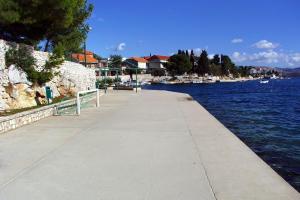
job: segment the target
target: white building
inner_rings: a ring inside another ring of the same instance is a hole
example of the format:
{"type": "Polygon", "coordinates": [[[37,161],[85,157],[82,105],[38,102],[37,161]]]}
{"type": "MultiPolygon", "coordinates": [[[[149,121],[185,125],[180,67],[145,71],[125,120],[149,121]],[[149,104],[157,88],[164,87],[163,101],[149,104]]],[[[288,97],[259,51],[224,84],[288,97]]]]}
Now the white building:
{"type": "Polygon", "coordinates": [[[126,60],[126,64],[130,66],[127,67],[136,67],[136,66],[140,69],[147,69],[147,65],[148,61],[146,59],[138,57],[134,57],[130,58],[126,60]]]}
{"type": "Polygon", "coordinates": [[[148,70],[151,71],[159,69],[165,69],[165,63],[167,63],[169,58],[168,56],[155,55],[148,58],[148,70]]]}

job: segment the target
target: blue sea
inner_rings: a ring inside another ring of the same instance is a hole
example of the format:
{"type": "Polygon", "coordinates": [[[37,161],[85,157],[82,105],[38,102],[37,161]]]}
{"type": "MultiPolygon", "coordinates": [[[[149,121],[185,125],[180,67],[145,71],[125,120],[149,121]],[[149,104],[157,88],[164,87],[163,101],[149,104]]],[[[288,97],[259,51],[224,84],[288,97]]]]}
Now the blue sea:
{"type": "Polygon", "coordinates": [[[295,79],[272,80],[267,84],[260,84],[259,81],[238,82],[234,83],[198,84],[165,85],[163,84],[146,86],[144,89],[166,90],[185,93],[189,94],[229,129],[235,134],[259,156],[296,189],[300,192],[300,78],[293,78],[295,79]]]}

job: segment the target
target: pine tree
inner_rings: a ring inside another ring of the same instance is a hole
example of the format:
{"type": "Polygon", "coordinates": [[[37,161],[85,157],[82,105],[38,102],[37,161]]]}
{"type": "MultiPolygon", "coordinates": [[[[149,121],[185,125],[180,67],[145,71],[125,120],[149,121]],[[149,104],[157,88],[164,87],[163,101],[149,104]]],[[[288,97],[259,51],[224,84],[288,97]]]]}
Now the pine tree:
{"type": "Polygon", "coordinates": [[[190,59],[190,61],[192,65],[192,73],[195,73],[195,59],[194,52],[195,51],[191,50],[190,59]]]}
{"type": "Polygon", "coordinates": [[[222,75],[224,76],[228,76],[229,74],[230,73],[235,76],[237,76],[237,70],[234,63],[231,60],[229,56],[225,55],[221,55],[221,63],[222,75]]]}
{"type": "Polygon", "coordinates": [[[201,54],[198,62],[197,71],[198,75],[202,75],[202,76],[206,74],[209,74],[210,73],[209,62],[208,55],[206,51],[204,49],[201,54]]]}
{"type": "Polygon", "coordinates": [[[216,65],[220,65],[220,58],[218,54],[215,54],[212,60],[212,63],[216,65]]]}
{"type": "Polygon", "coordinates": [[[189,53],[188,50],[186,50],[185,55],[189,57],[189,53]]]}
{"type": "Polygon", "coordinates": [[[184,74],[185,73],[190,71],[192,67],[188,57],[184,54],[178,54],[170,57],[169,61],[166,65],[166,69],[171,76],[180,75],[184,74]]]}
{"type": "Polygon", "coordinates": [[[70,51],[78,49],[81,45],[85,38],[88,30],[88,26],[85,21],[90,15],[93,9],[92,5],[88,4],[86,0],[70,0],[66,1],[58,0],[53,0],[49,1],[43,0],[0,0],[0,38],[10,41],[32,45],[36,45],[45,40],[45,51],[52,50],[59,44],[64,46],[65,51],[70,51]]]}

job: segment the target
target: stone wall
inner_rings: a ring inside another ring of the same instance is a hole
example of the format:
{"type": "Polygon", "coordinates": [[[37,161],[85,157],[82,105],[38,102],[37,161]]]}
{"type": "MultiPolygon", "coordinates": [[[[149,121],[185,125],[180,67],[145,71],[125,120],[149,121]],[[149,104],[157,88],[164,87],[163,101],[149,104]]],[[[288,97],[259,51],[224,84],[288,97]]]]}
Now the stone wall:
{"type": "Polygon", "coordinates": [[[57,113],[56,108],[58,107],[77,104],[76,103],[76,99],[73,99],[50,105],[35,109],[11,115],[10,116],[0,117],[0,134],[23,126],[40,120],[54,115],[57,113]]]}
{"type": "MultiPolygon", "coordinates": [[[[71,106],[76,106],[77,100],[78,99],[74,98],[72,99],[57,103],[26,111],[11,115],[3,117],[0,117],[0,134],[10,131],[15,129],[32,123],[51,116],[55,116],[58,115],[58,109],[66,108],[67,109],[71,106]]],[[[87,97],[81,97],[79,101],[83,102],[88,99],[85,98],[87,97]]],[[[92,101],[96,99],[96,96],[91,97],[88,101],[92,101]]],[[[99,93],[99,97],[105,94],[103,94],[103,93],[99,93]]]]}
{"type": "Polygon", "coordinates": [[[1,117],[0,120],[0,134],[17,128],[28,124],[32,123],[50,116],[53,116],[54,112],[54,106],[45,106],[45,107],[37,109],[30,111],[28,111],[13,115],[5,117],[1,117]]]}
{"type": "MultiPolygon", "coordinates": [[[[33,87],[27,79],[26,74],[19,69],[14,66],[5,66],[5,53],[9,48],[9,44],[1,39],[0,41],[0,110],[17,109],[28,107],[36,106],[37,104],[35,100],[35,92],[37,91],[43,95],[45,95],[45,87],[33,87]]],[[[96,78],[94,70],[86,68],[82,65],[74,62],[65,61],[57,70],[58,74],[52,81],[48,82],[45,86],[50,86],[53,92],[54,97],[70,95],[74,95],[78,91],[86,90],[95,88],[95,84],[96,78]]],[[[46,52],[34,51],[32,55],[36,58],[37,70],[41,70],[50,55],[46,52]]]]}

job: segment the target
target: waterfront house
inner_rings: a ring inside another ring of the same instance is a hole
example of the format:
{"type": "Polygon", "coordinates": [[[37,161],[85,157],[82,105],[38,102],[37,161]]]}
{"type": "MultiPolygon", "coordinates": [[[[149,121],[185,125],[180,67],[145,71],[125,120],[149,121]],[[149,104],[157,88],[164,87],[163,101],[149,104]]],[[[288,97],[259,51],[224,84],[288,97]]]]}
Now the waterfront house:
{"type": "Polygon", "coordinates": [[[140,69],[146,70],[147,69],[147,65],[148,61],[146,59],[139,57],[132,57],[128,59],[127,59],[125,63],[127,65],[125,66],[130,68],[132,67],[136,67],[140,69]]]}
{"type": "Polygon", "coordinates": [[[85,65],[85,62],[88,68],[94,68],[98,67],[99,62],[95,57],[94,59],[94,55],[93,52],[89,51],[86,51],[85,55],[84,53],[76,53],[72,54],[72,57],[73,61],[77,62],[83,65],[85,65]]]}
{"type": "Polygon", "coordinates": [[[165,70],[165,65],[168,61],[170,57],[168,56],[156,55],[154,55],[147,59],[148,61],[148,71],[152,73],[153,71],[158,70],[165,70]]]}

